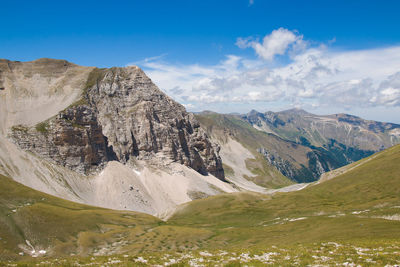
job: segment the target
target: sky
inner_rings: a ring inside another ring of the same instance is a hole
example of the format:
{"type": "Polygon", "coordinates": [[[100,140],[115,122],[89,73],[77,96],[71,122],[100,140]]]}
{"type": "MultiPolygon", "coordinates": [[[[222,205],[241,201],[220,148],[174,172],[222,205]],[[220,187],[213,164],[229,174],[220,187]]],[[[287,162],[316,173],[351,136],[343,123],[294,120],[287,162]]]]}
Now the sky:
{"type": "Polygon", "coordinates": [[[80,65],[103,67],[139,65],[161,89],[191,111],[211,110],[223,113],[245,113],[253,109],[263,112],[270,110],[277,111],[297,107],[318,114],[347,113],[370,119],[400,123],[400,19],[398,15],[400,1],[316,0],[240,0],[220,1],[216,0],[146,1],[73,1],[18,1],[0,0],[0,58],[23,61],[29,61],[44,57],[64,59],[80,65]]]}

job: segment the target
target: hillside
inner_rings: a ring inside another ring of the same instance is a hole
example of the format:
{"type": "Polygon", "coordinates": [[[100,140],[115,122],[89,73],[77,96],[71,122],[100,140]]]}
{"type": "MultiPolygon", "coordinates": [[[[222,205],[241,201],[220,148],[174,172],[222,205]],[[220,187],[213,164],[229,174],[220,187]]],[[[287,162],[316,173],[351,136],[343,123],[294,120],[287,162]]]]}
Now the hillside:
{"type": "MultiPolygon", "coordinates": [[[[131,255],[146,253],[168,251],[175,251],[185,249],[195,249],[201,247],[203,242],[211,236],[211,231],[192,228],[169,225],[157,218],[146,214],[128,211],[118,211],[90,206],[68,201],[37,191],[18,183],[7,177],[0,175],[0,266],[4,262],[17,260],[35,265],[33,261],[36,257],[40,261],[44,259],[51,260],[57,257],[79,258],[90,255],[95,256],[102,256],[127,253],[131,255]]],[[[55,265],[65,265],[59,263],[55,265]]]]}
{"type": "Polygon", "coordinates": [[[89,263],[108,264],[137,264],[142,263],[163,264],[169,262],[192,264],[204,262],[215,264],[223,259],[227,263],[251,262],[261,265],[270,262],[277,264],[322,264],[351,263],[381,265],[399,263],[397,255],[399,246],[400,230],[400,146],[396,146],[375,155],[343,174],[324,182],[310,186],[300,191],[270,195],[251,193],[237,193],[214,196],[185,204],[166,222],[144,214],[108,210],[69,202],[38,192],[19,184],[1,175],[0,211],[3,215],[0,231],[1,260],[15,260],[32,263],[30,254],[38,257],[37,262],[65,265],[89,263]],[[75,258],[77,255],[111,255],[106,257],[75,258]],[[52,258],[69,255],[64,261],[52,258]]]}
{"type": "Polygon", "coordinates": [[[107,245],[120,241],[122,237],[132,234],[144,234],[147,230],[160,224],[160,220],[145,214],[125,211],[125,212],[109,210],[80,204],[57,198],[47,194],[36,191],[20,184],[7,177],[0,175],[0,235],[1,239],[0,246],[0,259],[4,260],[20,258],[25,255],[25,258],[54,255],[71,255],[93,253],[102,249],[111,251],[117,249],[107,245]]]}
{"type": "Polygon", "coordinates": [[[300,191],[287,193],[279,193],[272,196],[244,193],[217,196],[202,200],[194,201],[183,206],[168,222],[172,224],[208,229],[213,229],[217,233],[209,243],[226,242],[234,247],[271,245],[332,241],[339,242],[352,242],[356,240],[392,240],[400,237],[400,144],[373,156],[373,159],[364,159],[365,163],[343,174],[324,182],[310,186],[300,191]]]}

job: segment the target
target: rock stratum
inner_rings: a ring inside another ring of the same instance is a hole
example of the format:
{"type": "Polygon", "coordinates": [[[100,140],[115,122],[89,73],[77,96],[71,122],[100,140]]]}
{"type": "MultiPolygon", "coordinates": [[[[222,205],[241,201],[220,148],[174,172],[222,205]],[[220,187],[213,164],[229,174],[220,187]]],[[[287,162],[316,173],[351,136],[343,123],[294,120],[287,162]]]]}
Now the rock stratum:
{"type": "Polygon", "coordinates": [[[92,204],[114,208],[143,211],[154,214],[191,199],[227,191],[235,191],[225,181],[218,145],[212,142],[192,114],[186,112],[185,108],[160,91],[139,67],[133,66],[122,68],[102,69],[78,66],[63,60],[41,59],[30,62],[16,62],[5,60],[0,60],[0,125],[0,132],[4,147],[0,152],[3,156],[0,160],[0,172],[34,188],[66,198],[92,204]],[[116,207],[100,193],[106,189],[97,190],[95,185],[105,173],[114,176],[108,180],[114,182],[110,190],[115,189],[115,179],[123,183],[126,176],[131,176],[133,180],[127,183],[118,196],[119,189],[109,196],[119,202],[116,207]],[[176,176],[175,188],[171,187],[171,192],[156,192],[163,189],[161,184],[172,181],[163,176],[176,176]],[[22,161],[34,159],[43,163],[26,169],[22,161]],[[158,198],[157,194],[165,196],[169,200],[159,199],[160,208],[151,203],[151,199],[158,198]],[[149,176],[157,176],[158,186],[147,185],[155,178],[142,177],[144,172],[149,176]],[[137,196],[123,200],[122,193],[126,191],[137,196]],[[197,182],[181,181],[179,175],[183,179],[189,177],[197,182]],[[186,188],[180,197],[179,187],[186,188]],[[58,182],[53,172],[57,168],[58,182]],[[131,170],[129,174],[123,173],[127,168],[131,170]],[[148,207],[140,207],[136,203],[141,203],[148,207]],[[195,170],[196,174],[183,166],[195,170]],[[114,178],[123,174],[125,178],[114,178]],[[99,204],[99,198],[105,198],[99,204]],[[154,168],[153,172],[145,171],[154,168]]]}

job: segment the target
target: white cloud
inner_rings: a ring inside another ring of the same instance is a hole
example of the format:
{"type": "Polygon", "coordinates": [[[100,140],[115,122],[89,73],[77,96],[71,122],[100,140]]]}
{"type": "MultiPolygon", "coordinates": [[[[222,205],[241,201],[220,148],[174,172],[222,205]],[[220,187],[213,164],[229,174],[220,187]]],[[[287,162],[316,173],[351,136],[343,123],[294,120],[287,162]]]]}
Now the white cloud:
{"type": "Polygon", "coordinates": [[[292,51],[295,44],[303,42],[302,36],[281,28],[273,32],[265,37],[262,44],[251,39],[238,39],[237,45],[250,47],[257,51],[262,59],[253,59],[230,55],[226,56],[224,60],[214,65],[201,65],[197,64],[181,65],[170,64],[162,58],[147,60],[138,63],[161,89],[181,103],[190,103],[190,109],[194,110],[211,109],[218,106],[221,111],[221,104],[231,107],[224,112],[239,111],[241,106],[248,107],[257,103],[268,105],[283,106],[295,106],[346,109],[380,107],[400,107],[400,46],[356,51],[335,51],[324,45],[313,47],[308,46],[293,54],[289,63],[283,66],[273,67],[263,59],[273,59],[274,55],[285,55],[292,51]]]}
{"type": "Polygon", "coordinates": [[[253,5],[254,4],[254,0],[249,0],[249,6],[253,5]]]}
{"type": "Polygon", "coordinates": [[[252,47],[255,51],[258,56],[266,60],[271,61],[277,55],[284,55],[291,45],[293,50],[301,50],[305,49],[306,44],[303,40],[303,35],[298,35],[294,32],[283,28],[279,28],[279,29],[272,31],[272,33],[264,37],[262,43],[252,39],[251,37],[245,38],[238,38],[236,43],[239,48],[243,48],[252,47]]]}

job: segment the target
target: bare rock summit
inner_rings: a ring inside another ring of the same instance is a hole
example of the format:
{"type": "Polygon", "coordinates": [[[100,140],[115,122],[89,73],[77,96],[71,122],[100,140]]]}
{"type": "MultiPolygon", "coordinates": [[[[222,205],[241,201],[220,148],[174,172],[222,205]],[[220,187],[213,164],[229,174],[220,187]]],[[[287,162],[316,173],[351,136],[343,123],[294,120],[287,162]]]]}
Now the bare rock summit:
{"type": "MultiPolygon", "coordinates": [[[[105,69],[92,68],[81,91],[81,98],[56,115],[34,126],[15,125],[9,133],[10,137],[22,148],[37,154],[56,163],[85,174],[102,169],[108,161],[116,160],[122,163],[127,163],[136,159],[145,160],[158,159],[159,162],[179,162],[205,175],[209,173],[224,181],[224,172],[219,154],[219,146],[212,142],[201,128],[199,123],[191,113],[186,112],[185,108],[162,92],[145,74],[141,69],[135,66],[105,69]]],[[[49,60],[42,60],[34,64],[49,64],[49,60]]],[[[12,71],[12,67],[6,71],[12,71]]]]}

